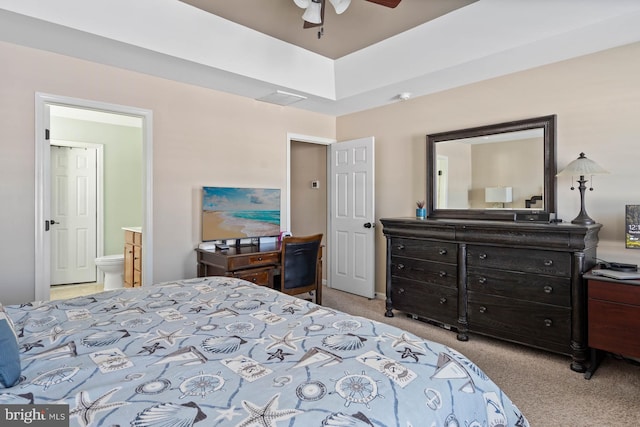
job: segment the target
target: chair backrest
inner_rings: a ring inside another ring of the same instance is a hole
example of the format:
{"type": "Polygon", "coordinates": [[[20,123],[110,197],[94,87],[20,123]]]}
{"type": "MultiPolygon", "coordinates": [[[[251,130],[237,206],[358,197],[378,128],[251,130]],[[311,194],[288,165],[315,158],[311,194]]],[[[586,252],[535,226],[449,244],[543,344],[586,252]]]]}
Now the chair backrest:
{"type": "Polygon", "coordinates": [[[282,279],[281,288],[284,290],[313,286],[317,285],[317,271],[320,246],[323,234],[311,235],[313,236],[298,237],[292,236],[286,237],[282,240],[281,255],[281,270],[282,279]]]}

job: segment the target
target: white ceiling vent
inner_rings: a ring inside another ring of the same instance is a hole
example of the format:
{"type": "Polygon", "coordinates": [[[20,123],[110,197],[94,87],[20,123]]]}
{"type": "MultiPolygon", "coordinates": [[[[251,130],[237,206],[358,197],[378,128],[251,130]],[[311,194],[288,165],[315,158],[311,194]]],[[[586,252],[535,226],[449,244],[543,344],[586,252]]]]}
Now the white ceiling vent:
{"type": "Polygon", "coordinates": [[[275,92],[267,95],[257,99],[256,100],[270,103],[284,106],[292,104],[296,102],[308,99],[304,96],[300,95],[279,90],[275,92]]]}

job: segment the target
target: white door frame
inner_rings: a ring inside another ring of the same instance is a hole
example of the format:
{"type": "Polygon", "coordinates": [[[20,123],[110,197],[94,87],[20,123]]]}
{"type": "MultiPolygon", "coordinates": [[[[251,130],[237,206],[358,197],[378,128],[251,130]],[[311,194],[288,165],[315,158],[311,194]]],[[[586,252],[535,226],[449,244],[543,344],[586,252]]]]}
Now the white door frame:
{"type": "Polygon", "coordinates": [[[143,157],[143,217],[142,221],[143,235],[143,285],[153,283],[153,232],[152,198],[153,194],[152,155],[152,143],[153,115],[151,110],[101,102],[36,92],[35,97],[35,245],[35,300],[50,300],[50,237],[45,231],[45,221],[50,219],[50,190],[49,186],[50,174],[50,142],[44,138],[49,124],[48,105],[59,105],[75,108],[96,110],[112,113],[140,117],[142,121],[143,157]]]}
{"type": "MultiPolygon", "coordinates": [[[[96,150],[96,257],[100,257],[104,255],[104,231],[104,179],[104,145],[102,144],[51,139],[49,145],[78,148],[90,148],[96,150]]],[[[98,283],[103,283],[103,277],[104,273],[96,267],[96,276],[98,283]]]]}
{"type": "MultiPolygon", "coordinates": [[[[286,219],[284,231],[291,231],[291,151],[292,143],[296,142],[300,142],[316,144],[328,146],[338,141],[333,139],[291,133],[287,133],[286,158],[287,167],[286,170],[286,192],[285,205],[286,219]]],[[[325,244],[323,262],[326,264],[327,272],[331,272],[331,242],[330,240],[332,224],[329,215],[331,211],[331,199],[330,194],[332,189],[328,188],[327,193],[327,216],[328,220],[327,227],[327,232],[325,236],[325,244]]],[[[327,161],[327,177],[330,163],[327,161]]],[[[327,150],[327,160],[330,156],[329,150],[327,150]]],[[[326,284],[326,278],[323,278],[323,284],[326,284]]],[[[331,287],[330,282],[327,286],[331,287]]]]}

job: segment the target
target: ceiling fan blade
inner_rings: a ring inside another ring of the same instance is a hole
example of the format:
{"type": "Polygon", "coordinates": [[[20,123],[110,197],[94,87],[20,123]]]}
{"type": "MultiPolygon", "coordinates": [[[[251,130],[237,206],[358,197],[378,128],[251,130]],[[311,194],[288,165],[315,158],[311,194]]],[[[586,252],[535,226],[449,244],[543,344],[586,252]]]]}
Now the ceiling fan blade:
{"type": "Polygon", "coordinates": [[[402,1],[400,0],[365,0],[367,1],[384,6],[391,8],[395,8],[402,1]]]}
{"type": "MultiPolygon", "coordinates": [[[[320,3],[321,3],[320,18],[320,22],[311,22],[304,20],[304,22],[303,27],[304,29],[322,26],[324,21],[325,1],[326,0],[321,0],[320,3]]],[[[304,15],[303,14],[303,19],[304,19],[304,15]]]]}

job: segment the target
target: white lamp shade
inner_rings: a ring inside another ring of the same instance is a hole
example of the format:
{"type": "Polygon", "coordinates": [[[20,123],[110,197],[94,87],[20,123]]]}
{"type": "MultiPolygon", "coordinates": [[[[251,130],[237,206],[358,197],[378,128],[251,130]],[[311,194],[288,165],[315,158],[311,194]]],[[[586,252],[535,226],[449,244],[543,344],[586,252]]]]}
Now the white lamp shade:
{"type": "Polygon", "coordinates": [[[334,8],[337,14],[341,14],[342,13],[349,7],[351,0],[329,0],[332,5],[334,8]]]}
{"type": "Polygon", "coordinates": [[[486,187],[485,190],[485,202],[490,203],[508,203],[512,202],[512,187],[486,187]]]}
{"type": "Polygon", "coordinates": [[[579,157],[568,164],[557,176],[564,176],[568,175],[573,176],[582,176],[589,175],[606,174],[610,173],[593,161],[585,157],[584,153],[580,153],[579,157]]]}
{"type": "Polygon", "coordinates": [[[299,7],[305,9],[308,7],[309,7],[311,0],[294,0],[294,3],[299,7]]]}
{"type": "Polygon", "coordinates": [[[320,24],[322,21],[321,14],[321,10],[322,6],[321,3],[317,3],[312,1],[306,9],[302,17],[302,19],[308,22],[315,24],[320,24]]]}

